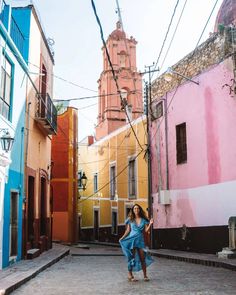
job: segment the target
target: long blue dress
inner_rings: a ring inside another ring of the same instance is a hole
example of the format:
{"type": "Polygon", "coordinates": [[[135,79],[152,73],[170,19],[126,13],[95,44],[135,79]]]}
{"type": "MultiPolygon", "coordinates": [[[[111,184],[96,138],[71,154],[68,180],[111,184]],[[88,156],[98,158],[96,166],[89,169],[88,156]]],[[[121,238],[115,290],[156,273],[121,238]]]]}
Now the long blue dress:
{"type": "Polygon", "coordinates": [[[134,257],[132,251],[134,248],[138,248],[143,250],[145,257],[145,259],[146,267],[150,265],[153,261],[152,257],[150,255],[147,251],[145,247],[143,232],[145,225],[150,223],[146,220],[147,219],[142,218],[140,223],[138,226],[135,221],[131,222],[129,218],[125,220],[125,224],[129,224],[131,229],[129,235],[120,241],[120,244],[122,248],[122,250],[127,259],[128,265],[128,270],[136,272],[141,270],[142,268],[140,258],[137,252],[139,251],[135,250],[135,255],[134,257]]]}

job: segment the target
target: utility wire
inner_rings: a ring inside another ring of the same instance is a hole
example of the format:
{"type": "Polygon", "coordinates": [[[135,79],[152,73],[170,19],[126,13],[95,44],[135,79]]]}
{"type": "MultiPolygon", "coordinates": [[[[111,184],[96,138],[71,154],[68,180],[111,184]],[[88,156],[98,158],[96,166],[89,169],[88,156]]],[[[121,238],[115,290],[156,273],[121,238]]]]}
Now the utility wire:
{"type": "MultiPolygon", "coordinates": [[[[86,87],[80,85],[76,83],[61,77],[55,74],[51,73],[51,76],[63,81],[67,83],[77,87],[83,89],[93,92],[97,93],[97,91],[86,87]]],[[[34,64],[29,61],[27,61],[27,62],[40,70],[42,69],[37,65],[34,64]]]]}
{"type": "MultiPolygon", "coordinates": [[[[76,83],[61,77],[55,74],[51,73],[51,76],[63,81],[72,85],[80,88],[83,89],[93,92],[97,93],[97,91],[80,85],[76,83]]],[[[30,64],[40,70],[42,69],[37,65],[34,65],[36,64],[29,62],[31,61],[24,61],[29,64],[30,64]]],[[[22,57],[18,55],[18,54],[8,50],[7,48],[6,51],[13,53],[17,58],[21,58],[22,57]]],[[[4,48],[4,46],[0,45],[0,47],[4,48]]]]}
{"type": "MultiPolygon", "coordinates": [[[[194,50],[193,51],[191,55],[192,57],[195,54],[198,49],[198,46],[204,33],[207,26],[214,11],[217,4],[219,0],[216,0],[211,11],[209,16],[203,29],[198,40],[194,50]]],[[[168,109],[169,111],[170,105],[171,105],[178,90],[181,84],[182,78],[181,78],[179,83],[176,88],[170,101],[165,111],[165,117],[167,114],[168,109]]],[[[163,116],[160,121],[156,131],[153,135],[151,139],[151,142],[158,131],[162,122],[163,122],[164,118],[163,116]]],[[[185,67],[183,74],[184,75],[187,70],[187,69],[189,65],[189,61],[185,67]]]]}
{"type": "MultiPolygon", "coordinates": [[[[129,166],[129,162],[119,173],[117,173],[115,177],[114,177],[108,182],[104,185],[98,190],[94,193],[83,199],[78,202],[78,204],[80,204],[85,201],[94,196],[99,192],[109,185],[110,185],[111,182],[118,178],[118,176],[122,174],[129,166]]],[[[136,160],[138,157],[143,151],[142,149],[133,159],[134,160],[136,160]]],[[[94,0],[90,0],[92,1],[94,0]]]]}
{"type": "MultiPolygon", "coordinates": [[[[174,10],[172,14],[170,22],[168,26],[167,31],[165,35],[165,37],[162,44],[161,49],[158,56],[157,60],[154,67],[154,71],[156,69],[159,62],[160,57],[162,53],[166,40],[169,33],[170,28],[172,24],[172,22],[174,18],[178,4],[179,4],[179,0],[177,0],[176,4],[174,8],[174,10]]],[[[154,74],[155,73],[152,73],[151,78],[152,80],[152,78],[154,74]]]]}
{"type": "Polygon", "coordinates": [[[179,18],[175,29],[173,34],[168,48],[165,55],[159,70],[161,71],[162,68],[164,64],[170,49],[176,34],[178,28],[182,17],[184,11],[188,0],[185,0],[184,6],[183,7],[179,18]]]}
{"type": "MultiPolygon", "coordinates": [[[[54,102],[72,101],[77,100],[81,100],[95,98],[103,97],[112,96],[116,96],[120,94],[118,93],[111,93],[109,94],[105,94],[92,96],[80,97],[76,98],[64,99],[53,99],[54,102]]],[[[132,90],[127,93],[132,93],[134,94],[136,92],[140,92],[141,94],[141,91],[137,90],[132,90]]]]}
{"type": "Polygon", "coordinates": [[[117,80],[115,73],[110,57],[106,44],[104,37],[102,26],[99,18],[97,14],[96,8],[93,0],[91,0],[91,2],[94,14],[95,14],[96,20],[99,26],[100,30],[100,35],[105,49],[109,64],[110,65],[114,81],[115,81],[116,87],[120,97],[123,108],[124,106],[124,111],[126,115],[127,119],[135,137],[137,142],[142,150],[144,150],[143,149],[138,138],[134,129],[132,125],[129,117],[127,113],[127,111],[125,107],[125,103],[122,97],[117,80]]]}
{"type": "MultiPolygon", "coordinates": [[[[119,0],[116,0],[117,10],[117,11],[121,25],[122,31],[125,32],[123,22],[121,13],[119,4],[119,0]]],[[[124,38],[124,42],[127,54],[128,55],[129,67],[131,70],[131,63],[130,54],[127,53],[129,53],[128,48],[127,42],[126,38],[124,38]]],[[[132,79],[135,91],[136,93],[136,80],[132,75],[132,79]]],[[[144,132],[147,139],[147,132],[144,125],[144,121],[142,119],[142,123],[144,130],[144,132]]]]}

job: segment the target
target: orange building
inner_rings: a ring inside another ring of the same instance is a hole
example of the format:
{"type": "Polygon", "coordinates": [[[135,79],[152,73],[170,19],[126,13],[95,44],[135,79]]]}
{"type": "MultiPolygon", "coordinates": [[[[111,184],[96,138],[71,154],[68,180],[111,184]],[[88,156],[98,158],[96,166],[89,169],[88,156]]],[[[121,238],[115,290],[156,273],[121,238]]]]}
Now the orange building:
{"type": "Polygon", "coordinates": [[[23,254],[25,258],[31,258],[52,247],[51,238],[50,181],[51,153],[51,143],[52,135],[57,133],[57,112],[51,98],[53,93],[53,71],[54,61],[53,54],[48,44],[43,30],[34,6],[30,6],[17,8],[17,12],[24,17],[24,25],[29,25],[30,29],[26,36],[28,42],[28,49],[29,71],[30,81],[27,77],[27,90],[25,120],[25,201],[23,209],[24,218],[23,223],[23,254]]]}
{"type": "Polygon", "coordinates": [[[58,132],[56,136],[53,136],[52,143],[52,177],[51,181],[52,185],[53,203],[53,240],[57,240],[72,243],[76,242],[78,238],[77,191],[78,191],[77,174],[78,169],[77,167],[78,157],[77,152],[78,114],[77,109],[69,107],[63,109],[61,114],[57,116],[58,128],[58,132]]]}

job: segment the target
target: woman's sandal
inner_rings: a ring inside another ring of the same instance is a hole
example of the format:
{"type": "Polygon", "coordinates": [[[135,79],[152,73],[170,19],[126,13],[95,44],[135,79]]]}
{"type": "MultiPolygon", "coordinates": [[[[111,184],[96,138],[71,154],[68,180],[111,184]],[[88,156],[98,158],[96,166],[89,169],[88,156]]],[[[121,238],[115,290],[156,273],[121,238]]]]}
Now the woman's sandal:
{"type": "Polygon", "coordinates": [[[144,281],[147,282],[151,280],[147,277],[144,277],[144,281]]]}
{"type": "Polygon", "coordinates": [[[128,281],[131,282],[137,282],[138,280],[133,277],[128,277],[128,281]]]}

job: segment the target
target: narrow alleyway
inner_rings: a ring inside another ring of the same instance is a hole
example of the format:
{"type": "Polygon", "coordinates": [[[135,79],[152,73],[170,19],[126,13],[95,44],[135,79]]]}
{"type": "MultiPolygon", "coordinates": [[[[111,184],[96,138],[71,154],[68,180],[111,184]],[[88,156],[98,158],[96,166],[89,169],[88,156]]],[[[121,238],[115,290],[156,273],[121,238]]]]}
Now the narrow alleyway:
{"type": "Polygon", "coordinates": [[[38,275],[23,286],[11,294],[44,294],[51,295],[58,294],[137,294],[156,294],[160,295],[167,294],[192,294],[196,295],[215,294],[235,294],[236,287],[235,272],[229,270],[199,265],[160,258],[155,258],[155,263],[148,268],[150,282],[144,282],[141,273],[137,274],[138,282],[129,283],[126,278],[126,265],[124,257],[122,257],[119,248],[98,247],[90,246],[90,249],[81,249],[71,248],[71,254],[38,275]]]}

